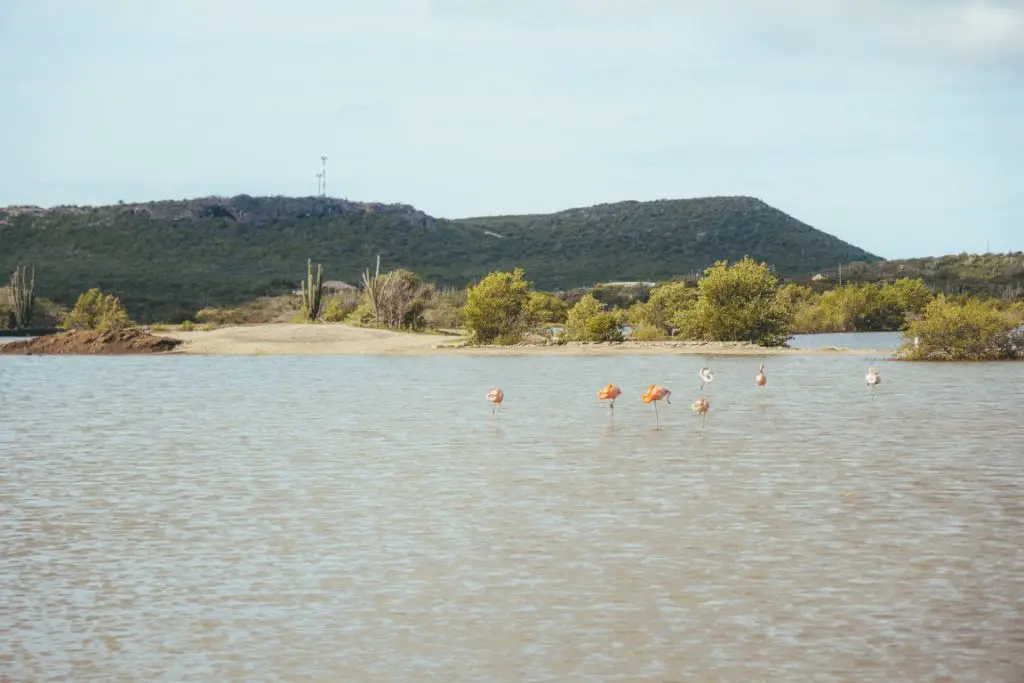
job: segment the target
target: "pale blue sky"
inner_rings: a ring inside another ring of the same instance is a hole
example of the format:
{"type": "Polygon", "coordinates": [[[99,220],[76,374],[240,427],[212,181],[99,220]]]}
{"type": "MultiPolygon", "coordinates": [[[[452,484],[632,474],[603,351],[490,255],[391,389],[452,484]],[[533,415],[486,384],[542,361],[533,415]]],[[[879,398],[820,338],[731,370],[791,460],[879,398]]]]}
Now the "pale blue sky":
{"type": "Polygon", "coordinates": [[[889,258],[968,251],[1024,250],[1024,0],[443,0],[0,0],[0,204],[95,204],[220,194],[315,194],[321,154],[328,156],[327,193],[356,200],[408,203],[440,217],[550,211],[611,201],[750,194],[832,234],[889,258]]]}

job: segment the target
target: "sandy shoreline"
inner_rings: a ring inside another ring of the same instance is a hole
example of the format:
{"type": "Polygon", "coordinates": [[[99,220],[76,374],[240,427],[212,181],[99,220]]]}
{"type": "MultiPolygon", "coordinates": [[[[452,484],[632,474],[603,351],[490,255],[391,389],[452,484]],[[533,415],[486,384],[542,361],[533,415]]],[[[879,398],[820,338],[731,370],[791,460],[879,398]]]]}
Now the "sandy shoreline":
{"type": "Polygon", "coordinates": [[[465,341],[461,337],[436,334],[417,334],[351,327],[343,324],[266,324],[229,327],[208,331],[177,331],[156,333],[162,336],[177,339],[185,342],[171,353],[198,355],[489,355],[493,356],[546,355],[602,356],[609,355],[721,355],[744,356],[811,355],[869,355],[891,357],[892,351],[873,349],[846,349],[830,348],[808,349],[766,348],[738,342],[627,342],[616,344],[597,344],[535,345],[492,347],[459,347],[465,341]]]}

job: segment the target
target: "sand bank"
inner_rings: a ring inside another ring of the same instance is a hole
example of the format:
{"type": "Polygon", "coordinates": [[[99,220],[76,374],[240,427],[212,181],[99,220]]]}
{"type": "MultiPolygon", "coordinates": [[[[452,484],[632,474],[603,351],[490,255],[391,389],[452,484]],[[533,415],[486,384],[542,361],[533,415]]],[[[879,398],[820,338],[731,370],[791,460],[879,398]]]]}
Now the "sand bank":
{"type": "Polygon", "coordinates": [[[121,330],[98,331],[90,330],[72,330],[37,336],[24,340],[0,344],[0,354],[11,355],[108,355],[161,354],[166,353],[182,344],[180,340],[149,334],[137,328],[130,328],[121,330]]]}
{"type": "Polygon", "coordinates": [[[571,343],[563,345],[523,345],[496,347],[464,347],[462,337],[437,334],[419,334],[357,328],[341,324],[265,324],[219,328],[211,331],[168,332],[160,334],[185,342],[172,353],[220,355],[488,355],[505,356],[528,355],[571,355],[594,356],[617,355],[726,355],[749,356],[786,355],[864,355],[891,356],[893,352],[887,350],[822,348],[818,349],[765,348],[741,342],[627,342],[612,344],[586,343],[571,343]]]}

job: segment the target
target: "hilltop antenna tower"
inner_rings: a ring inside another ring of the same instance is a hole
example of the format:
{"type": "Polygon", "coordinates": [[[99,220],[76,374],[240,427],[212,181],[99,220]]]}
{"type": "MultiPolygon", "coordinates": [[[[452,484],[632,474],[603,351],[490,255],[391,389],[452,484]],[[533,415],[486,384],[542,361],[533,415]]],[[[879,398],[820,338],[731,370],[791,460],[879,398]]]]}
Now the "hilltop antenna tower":
{"type": "Polygon", "coordinates": [[[321,174],[322,178],[322,183],[321,188],[322,196],[326,197],[326,164],[327,156],[321,156],[322,164],[322,170],[321,174]]]}
{"type": "Polygon", "coordinates": [[[317,195],[320,196],[322,192],[321,187],[322,189],[322,173],[318,173],[316,174],[318,186],[317,189],[317,195]]]}

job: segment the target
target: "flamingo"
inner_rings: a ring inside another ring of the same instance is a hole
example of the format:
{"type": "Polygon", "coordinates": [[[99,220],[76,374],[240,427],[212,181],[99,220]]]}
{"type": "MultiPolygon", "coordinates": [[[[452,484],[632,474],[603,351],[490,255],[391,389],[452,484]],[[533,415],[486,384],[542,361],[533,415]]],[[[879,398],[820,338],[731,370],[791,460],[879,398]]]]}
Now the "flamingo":
{"type": "Polygon", "coordinates": [[[504,399],[504,392],[499,388],[493,388],[487,395],[487,400],[493,404],[492,413],[495,413],[501,410],[501,405],[504,399]]]}
{"type": "Polygon", "coordinates": [[[764,364],[762,363],[759,368],[759,372],[756,376],[755,379],[757,386],[761,387],[765,386],[767,381],[766,376],[764,373],[764,364]]]}
{"type": "Polygon", "coordinates": [[[714,377],[714,373],[709,368],[705,367],[700,370],[701,384],[701,389],[708,385],[713,381],[714,377]]]}
{"type": "Polygon", "coordinates": [[[653,403],[656,416],[656,426],[660,427],[660,418],[658,414],[658,401],[664,399],[666,403],[671,404],[670,397],[672,392],[668,389],[652,384],[641,396],[642,401],[648,404],[653,403]]]}
{"type": "Polygon", "coordinates": [[[865,379],[866,384],[871,388],[872,394],[873,401],[875,397],[875,387],[881,383],[881,378],[875,367],[870,367],[865,379]]]}
{"type": "Polygon", "coordinates": [[[696,413],[701,414],[701,429],[703,429],[705,423],[706,415],[710,407],[710,404],[705,397],[702,396],[694,401],[690,408],[696,413]]]}
{"type": "Polygon", "coordinates": [[[616,384],[609,384],[599,390],[598,395],[599,400],[610,400],[610,409],[614,411],[614,403],[617,397],[621,396],[621,390],[616,384]]]}

